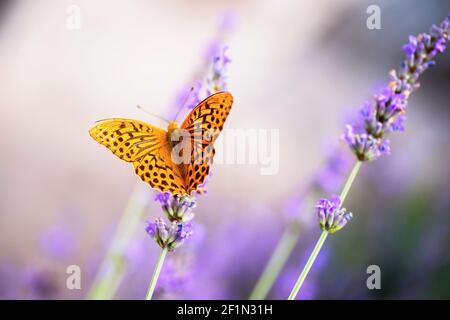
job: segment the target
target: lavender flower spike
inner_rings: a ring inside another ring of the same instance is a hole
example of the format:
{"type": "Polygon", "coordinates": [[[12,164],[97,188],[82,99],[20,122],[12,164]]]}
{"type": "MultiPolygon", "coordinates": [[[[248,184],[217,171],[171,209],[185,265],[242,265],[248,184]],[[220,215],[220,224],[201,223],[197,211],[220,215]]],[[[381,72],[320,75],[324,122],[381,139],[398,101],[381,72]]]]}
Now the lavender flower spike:
{"type": "Polygon", "coordinates": [[[182,245],[184,241],[190,237],[193,233],[192,229],[192,225],[189,223],[184,223],[171,222],[168,226],[161,217],[152,222],[147,222],[146,232],[156,241],[159,246],[163,249],[167,248],[170,252],[182,245]]]}
{"type": "Polygon", "coordinates": [[[389,141],[384,138],[386,133],[397,131],[404,131],[404,122],[408,98],[413,91],[419,87],[418,77],[431,66],[435,64],[434,59],[437,54],[443,52],[449,36],[449,17],[446,17],[440,26],[433,26],[428,34],[422,33],[416,36],[409,36],[409,42],[403,48],[406,58],[401,64],[399,72],[392,70],[390,73],[391,80],[387,86],[378,94],[374,95],[373,100],[365,104],[361,111],[362,123],[355,123],[352,125],[347,125],[347,131],[344,135],[344,139],[348,144],[359,161],[368,161],[377,159],[381,155],[389,153],[389,141]]]}
{"type": "Polygon", "coordinates": [[[330,233],[333,233],[341,229],[352,219],[353,215],[351,212],[347,212],[345,208],[340,208],[341,201],[338,196],[333,196],[331,200],[326,199],[322,199],[317,203],[316,208],[320,226],[322,230],[327,231],[330,233]]]}

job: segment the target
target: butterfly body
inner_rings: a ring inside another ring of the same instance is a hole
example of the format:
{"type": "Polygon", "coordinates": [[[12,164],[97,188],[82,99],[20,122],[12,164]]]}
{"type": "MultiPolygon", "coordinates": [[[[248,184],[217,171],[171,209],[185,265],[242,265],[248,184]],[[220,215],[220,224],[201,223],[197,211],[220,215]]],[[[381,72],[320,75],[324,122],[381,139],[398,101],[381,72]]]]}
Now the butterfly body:
{"type": "Polygon", "coordinates": [[[175,121],[170,121],[167,128],[167,132],[166,139],[168,144],[170,148],[172,148],[179,142],[177,138],[180,127],[175,121]]]}
{"type": "Polygon", "coordinates": [[[190,194],[198,189],[204,182],[209,173],[215,151],[213,147],[214,142],[219,134],[230,111],[233,101],[232,95],[227,92],[220,92],[210,96],[198,104],[190,113],[180,126],[175,122],[170,122],[166,130],[157,127],[138,120],[115,118],[98,121],[89,131],[92,138],[112,151],[116,156],[125,161],[133,164],[136,173],[141,179],[152,187],[162,192],[169,192],[175,195],[181,195],[190,194]],[[190,147],[182,149],[183,162],[178,161],[176,149],[181,140],[190,147]],[[183,139],[177,139],[183,135],[183,139]]]}

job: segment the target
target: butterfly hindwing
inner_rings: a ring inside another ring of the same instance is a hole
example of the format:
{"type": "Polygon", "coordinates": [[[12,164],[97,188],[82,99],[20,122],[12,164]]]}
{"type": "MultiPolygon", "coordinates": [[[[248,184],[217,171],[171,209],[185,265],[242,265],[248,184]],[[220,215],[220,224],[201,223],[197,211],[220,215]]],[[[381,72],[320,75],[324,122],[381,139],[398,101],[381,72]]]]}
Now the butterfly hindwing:
{"type": "Polygon", "coordinates": [[[149,153],[139,160],[134,162],[135,172],[143,181],[149,183],[152,187],[164,192],[169,192],[174,195],[185,195],[187,192],[185,186],[185,182],[181,174],[179,166],[175,165],[171,159],[170,150],[166,147],[160,149],[158,153],[149,153]]]}

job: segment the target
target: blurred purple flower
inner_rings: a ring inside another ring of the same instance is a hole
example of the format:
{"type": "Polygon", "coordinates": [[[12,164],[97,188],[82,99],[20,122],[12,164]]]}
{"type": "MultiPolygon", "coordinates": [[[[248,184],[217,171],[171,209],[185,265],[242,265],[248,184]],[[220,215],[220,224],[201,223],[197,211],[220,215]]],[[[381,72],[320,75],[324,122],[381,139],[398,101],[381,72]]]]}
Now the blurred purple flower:
{"type": "Polygon", "coordinates": [[[220,14],[219,16],[218,29],[221,34],[226,34],[230,33],[234,31],[238,22],[238,17],[235,11],[229,10],[230,11],[225,11],[220,14]]]}
{"type": "Polygon", "coordinates": [[[352,160],[348,153],[343,151],[345,150],[340,146],[328,146],[327,151],[328,154],[326,158],[324,167],[319,170],[316,174],[314,178],[314,184],[321,190],[325,193],[331,193],[336,192],[341,186],[343,182],[345,175],[348,171],[352,164],[352,160]]]}
{"type": "Polygon", "coordinates": [[[55,273],[49,270],[36,267],[30,267],[25,270],[23,277],[23,281],[24,287],[26,291],[31,299],[53,299],[58,293],[60,286],[55,275],[55,273]]]}
{"type": "Polygon", "coordinates": [[[217,31],[217,35],[209,44],[206,48],[205,53],[205,60],[210,61],[215,57],[220,55],[223,48],[223,44],[224,40],[228,34],[232,33],[235,29],[238,21],[238,15],[233,11],[224,11],[219,15],[217,31]]]}
{"type": "Polygon", "coordinates": [[[234,31],[237,21],[237,16],[234,11],[226,11],[219,14],[217,33],[213,39],[208,43],[203,54],[203,61],[201,67],[194,74],[191,82],[177,93],[170,109],[175,116],[181,108],[192,109],[207,96],[217,91],[225,90],[226,86],[224,74],[225,72],[224,68],[229,62],[229,58],[224,55],[224,42],[227,35],[234,31]],[[210,72],[211,67],[216,75],[208,76],[210,72]],[[204,84],[205,78],[210,88],[205,88],[204,84]],[[218,90],[212,87],[216,83],[218,90]]]}
{"type": "MultiPolygon", "coordinates": [[[[308,246],[298,252],[302,252],[301,257],[297,257],[295,264],[287,266],[285,271],[280,276],[273,288],[273,295],[275,299],[285,299],[291,290],[293,285],[297,281],[299,269],[295,266],[305,264],[309,256],[308,254],[313,250],[313,246],[308,246]]],[[[321,253],[317,258],[314,265],[314,269],[312,270],[310,275],[305,281],[297,297],[300,300],[311,300],[316,298],[319,290],[317,283],[318,278],[317,276],[326,265],[329,258],[329,251],[327,248],[323,248],[321,253]]]]}
{"type": "Polygon", "coordinates": [[[212,75],[206,79],[207,87],[206,91],[208,96],[216,92],[221,91],[227,90],[227,76],[226,74],[228,65],[231,61],[227,53],[228,47],[221,47],[221,50],[212,57],[212,75]]]}
{"type": "Polygon", "coordinates": [[[15,299],[19,298],[19,292],[20,288],[17,284],[18,273],[18,269],[13,265],[9,263],[2,262],[0,265],[0,299],[15,299]]]}
{"type": "Polygon", "coordinates": [[[183,254],[178,256],[170,256],[165,265],[161,273],[158,284],[158,295],[159,299],[173,299],[178,298],[178,295],[184,291],[191,281],[191,277],[192,269],[191,271],[193,255],[189,254],[183,254]]]}
{"type": "Polygon", "coordinates": [[[77,246],[77,239],[74,231],[69,226],[65,225],[54,225],[49,228],[45,231],[41,237],[40,242],[42,250],[47,254],[52,257],[62,259],[70,257],[74,252],[77,246]]]}
{"type": "Polygon", "coordinates": [[[298,221],[300,212],[303,204],[304,199],[304,195],[299,196],[295,195],[297,196],[290,197],[284,204],[283,208],[283,212],[286,218],[293,223],[298,221]]]}

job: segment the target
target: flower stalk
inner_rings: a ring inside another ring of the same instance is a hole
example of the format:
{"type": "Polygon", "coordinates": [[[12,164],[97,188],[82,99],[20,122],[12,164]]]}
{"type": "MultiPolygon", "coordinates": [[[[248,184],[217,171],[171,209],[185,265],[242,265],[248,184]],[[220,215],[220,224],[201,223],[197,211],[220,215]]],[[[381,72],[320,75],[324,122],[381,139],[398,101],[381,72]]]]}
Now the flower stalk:
{"type": "Polygon", "coordinates": [[[354,166],[343,188],[339,197],[341,201],[341,204],[343,204],[354,181],[361,167],[362,163],[361,161],[357,161],[354,166]]]}
{"type": "Polygon", "coordinates": [[[296,297],[300,289],[310,270],[322,247],[328,235],[328,231],[324,230],[321,234],[309,258],[308,259],[306,264],[295,284],[288,298],[288,300],[294,300],[296,297]]]}
{"type": "Polygon", "coordinates": [[[168,250],[167,248],[163,248],[161,251],[160,255],[153,273],[147,292],[146,296],[146,300],[151,300],[161,271],[165,258],[167,254],[168,250]]]}
{"type": "MultiPolygon", "coordinates": [[[[332,225],[322,224],[320,217],[319,220],[322,230],[323,230],[312,252],[307,261],[290,294],[287,300],[293,300],[295,299],[305,280],[320,251],[329,233],[333,233],[337,231],[344,226],[348,220],[344,221],[343,225],[335,225],[338,221],[337,219],[333,219],[332,225]],[[335,228],[338,226],[340,228],[335,228]]],[[[339,197],[339,201],[335,203],[334,212],[339,212],[350,189],[353,184],[362,164],[361,160],[356,162],[345,184],[339,197]]],[[[322,212],[319,208],[319,217],[322,212]]]]}
{"type": "Polygon", "coordinates": [[[289,209],[289,215],[292,220],[288,223],[259,278],[249,297],[250,300],[264,300],[270,291],[292,253],[302,232],[308,232],[311,228],[311,224],[303,222],[300,218],[301,213],[304,213],[304,207],[311,203],[318,193],[329,192],[333,192],[338,185],[344,180],[343,174],[349,170],[351,165],[351,159],[343,149],[344,148],[333,146],[329,152],[324,164],[313,176],[305,189],[300,196],[302,207],[296,207],[293,212],[289,209]]]}

